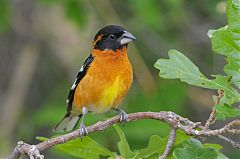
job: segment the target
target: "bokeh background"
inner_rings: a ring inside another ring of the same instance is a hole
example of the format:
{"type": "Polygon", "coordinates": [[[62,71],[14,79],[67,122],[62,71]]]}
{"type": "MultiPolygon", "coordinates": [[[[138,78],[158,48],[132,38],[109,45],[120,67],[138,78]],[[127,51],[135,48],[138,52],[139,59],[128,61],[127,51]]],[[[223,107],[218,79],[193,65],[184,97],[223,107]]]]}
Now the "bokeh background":
{"type": "MultiPolygon", "coordinates": [[[[206,34],[209,29],[216,29],[226,24],[225,7],[225,0],[203,0],[199,1],[193,0],[112,0],[0,0],[0,158],[9,153],[15,146],[17,141],[21,140],[31,143],[37,143],[36,136],[42,136],[49,137],[55,135],[52,131],[53,126],[61,119],[65,112],[65,101],[72,83],[83,62],[90,52],[93,38],[97,31],[105,25],[114,24],[122,25],[135,35],[137,40],[129,46],[129,57],[132,62],[135,74],[134,83],[127,97],[121,105],[126,112],[170,110],[196,121],[205,122],[211,110],[212,103],[212,95],[217,93],[207,90],[189,86],[176,80],[163,80],[158,77],[158,71],[152,66],[158,58],[167,58],[167,51],[172,48],[180,50],[194,62],[206,76],[221,73],[224,65],[224,58],[212,52],[210,42],[206,34]]],[[[150,135],[156,134],[164,137],[168,134],[169,128],[166,124],[151,120],[144,120],[126,124],[122,128],[132,148],[137,149],[146,147],[150,135]]],[[[105,131],[88,135],[112,151],[117,151],[118,136],[113,128],[109,128],[105,131]]],[[[230,145],[213,138],[209,138],[201,142],[211,142],[223,144],[223,153],[232,158],[239,158],[240,152],[234,149],[230,145]]],[[[117,114],[111,111],[101,115],[88,114],[86,118],[86,126],[100,120],[117,114]]],[[[48,150],[43,153],[46,158],[67,159],[71,157],[48,150]]],[[[223,122],[218,122],[215,126],[220,126],[223,122]]]]}

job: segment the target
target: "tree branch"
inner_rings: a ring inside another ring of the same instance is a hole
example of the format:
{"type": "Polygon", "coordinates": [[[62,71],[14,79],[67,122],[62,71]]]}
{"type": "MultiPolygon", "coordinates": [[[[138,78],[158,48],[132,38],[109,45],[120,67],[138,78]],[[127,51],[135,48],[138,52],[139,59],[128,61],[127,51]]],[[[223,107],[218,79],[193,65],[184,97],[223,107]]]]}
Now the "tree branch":
{"type": "MultiPolygon", "coordinates": [[[[213,124],[214,124],[215,121],[216,109],[212,109],[212,111],[210,115],[208,120],[207,121],[205,125],[205,129],[209,129],[209,127],[213,124]]],[[[224,95],[224,91],[222,90],[218,90],[218,96],[216,96],[215,105],[215,106],[218,105],[221,99],[224,95]]]]}
{"type": "MultiPolygon", "coordinates": [[[[172,112],[160,111],[162,112],[140,112],[128,114],[128,121],[134,121],[142,119],[153,119],[162,121],[168,124],[173,128],[181,130],[185,132],[186,134],[196,136],[217,136],[221,135],[225,133],[234,134],[240,134],[240,130],[235,127],[240,125],[240,120],[235,120],[231,122],[223,127],[219,129],[212,130],[208,129],[208,130],[204,129],[200,122],[193,122],[186,118],[180,116],[172,112]],[[200,128],[202,130],[196,130],[196,128],[200,128]]],[[[70,140],[72,140],[80,136],[79,130],[75,130],[75,131],[56,137],[40,143],[36,145],[30,145],[22,142],[18,142],[18,144],[12,153],[7,159],[18,159],[21,155],[26,154],[32,159],[42,159],[43,157],[39,152],[49,148],[55,145],[64,143],[70,140]]],[[[120,123],[119,116],[115,116],[106,120],[98,122],[86,128],[88,133],[96,132],[97,131],[101,131],[116,123],[120,123]]],[[[168,140],[172,140],[174,133],[171,138],[171,134],[168,140]]],[[[171,144],[171,143],[167,145],[169,146],[171,144]]],[[[240,147],[235,146],[236,148],[240,147]]],[[[226,141],[228,140],[223,139],[226,141]]]]}
{"type": "Polygon", "coordinates": [[[174,128],[172,128],[170,134],[169,135],[168,142],[166,146],[165,150],[162,156],[159,157],[159,159],[166,159],[168,154],[169,154],[174,143],[176,136],[176,129],[174,128]]]}

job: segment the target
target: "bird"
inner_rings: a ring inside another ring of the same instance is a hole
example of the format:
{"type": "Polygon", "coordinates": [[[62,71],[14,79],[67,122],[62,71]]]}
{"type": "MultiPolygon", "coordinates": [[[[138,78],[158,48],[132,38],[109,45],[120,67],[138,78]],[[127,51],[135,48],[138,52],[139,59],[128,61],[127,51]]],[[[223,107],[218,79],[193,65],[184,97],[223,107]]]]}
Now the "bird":
{"type": "Polygon", "coordinates": [[[115,25],[108,25],[99,30],[95,36],[93,42],[92,46],[92,50],[90,54],[81,67],[73,84],[72,85],[67,98],[66,103],[67,108],[66,113],[62,120],[54,127],[54,131],[70,131],[76,127],[81,118],[81,121],[79,130],[80,132],[80,136],[86,136],[88,132],[84,123],[84,119],[87,112],[91,112],[96,114],[105,112],[111,109],[118,111],[119,113],[120,122],[127,122],[127,113],[123,109],[119,108],[119,104],[125,96],[129,90],[132,84],[133,80],[133,71],[132,66],[128,58],[127,52],[128,44],[136,39],[131,33],[121,26],[115,25]]]}

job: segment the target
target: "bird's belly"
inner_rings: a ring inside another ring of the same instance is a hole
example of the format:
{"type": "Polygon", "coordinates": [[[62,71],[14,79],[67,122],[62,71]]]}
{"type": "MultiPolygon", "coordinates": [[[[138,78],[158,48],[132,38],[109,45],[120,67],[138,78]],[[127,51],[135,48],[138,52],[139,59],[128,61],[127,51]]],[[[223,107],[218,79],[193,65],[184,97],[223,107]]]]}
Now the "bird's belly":
{"type": "MultiPolygon", "coordinates": [[[[74,101],[74,105],[75,111],[80,112],[81,112],[82,108],[83,107],[87,107],[89,111],[91,111],[94,113],[102,113],[108,111],[110,108],[117,107],[120,102],[127,92],[132,82],[131,79],[128,83],[122,76],[118,76],[112,81],[107,81],[109,82],[98,80],[98,82],[89,82],[93,84],[86,87],[84,86],[84,82],[83,80],[81,84],[76,91],[75,97],[78,97],[74,101]]],[[[92,79],[93,80],[96,78],[92,79]]]]}
{"type": "Polygon", "coordinates": [[[120,77],[117,77],[113,83],[109,83],[102,91],[99,95],[99,100],[98,100],[92,105],[90,105],[90,110],[91,110],[96,113],[100,113],[104,112],[108,110],[112,107],[113,107],[117,106],[120,101],[122,95],[124,91],[124,87],[123,82],[120,77]]]}

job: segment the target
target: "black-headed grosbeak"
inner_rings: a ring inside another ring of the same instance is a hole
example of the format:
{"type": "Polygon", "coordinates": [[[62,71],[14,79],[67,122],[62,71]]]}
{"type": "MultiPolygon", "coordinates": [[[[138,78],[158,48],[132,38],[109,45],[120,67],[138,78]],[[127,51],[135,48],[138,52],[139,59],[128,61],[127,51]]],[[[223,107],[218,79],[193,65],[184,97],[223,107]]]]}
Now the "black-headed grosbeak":
{"type": "Polygon", "coordinates": [[[61,131],[64,130],[69,131],[73,129],[77,124],[81,116],[82,119],[80,126],[80,135],[86,135],[87,133],[84,123],[84,117],[88,110],[94,113],[102,113],[112,108],[119,111],[120,119],[122,121],[127,121],[127,114],[122,110],[118,108],[119,104],[128,91],[132,83],[133,79],[133,73],[131,64],[127,56],[127,47],[128,43],[136,39],[134,36],[121,26],[114,25],[110,25],[101,29],[96,35],[93,42],[93,50],[80,69],[76,79],[71,88],[66,102],[67,108],[67,112],[63,119],[60,121],[54,129],[57,131],[61,131]]]}

